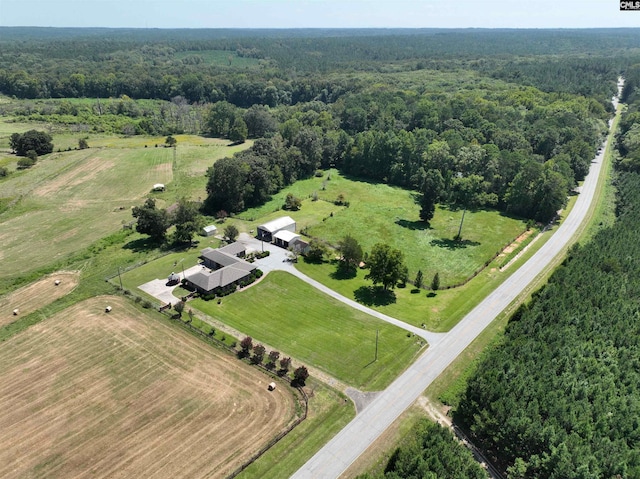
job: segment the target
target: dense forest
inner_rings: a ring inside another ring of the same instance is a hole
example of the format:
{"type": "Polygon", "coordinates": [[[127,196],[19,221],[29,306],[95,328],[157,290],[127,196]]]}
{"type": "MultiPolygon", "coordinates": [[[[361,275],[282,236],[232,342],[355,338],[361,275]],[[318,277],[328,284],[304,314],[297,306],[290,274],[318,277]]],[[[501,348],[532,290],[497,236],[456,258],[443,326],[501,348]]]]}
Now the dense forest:
{"type": "Polygon", "coordinates": [[[438,202],[462,209],[487,207],[545,223],[563,206],[569,193],[584,176],[605,130],[618,75],[640,58],[634,43],[640,36],[635,30],[550,31],[474,30],[339,30],[265,31],[222,30],[166,31],[89,29],[75,30],[5,28],[0,43],[0,93],[34,101],[0,104],[0,112],[21,116],[26,120],[58,123],[79,131],[108,131],[126,134],[166,135],[185,132],[222,137],[241,142],[248,138],[260,139],[250,150],[217,163],[209,172],[207,213],[235,212],[263,203],[282,188],[323,168],[335,167],[352,176],[401,186],[416,191],[423,221],[431,220],[438,202]]]}
{"type": "Polygon", "coordinates": [[[623,118],[617,144],[622,154],[617,164],[617,219],[613,226],[603,230],[588,245],[573,248],[565,262],[528,306],[521,308],[512,318],[502,344],[487,353],[470,382],[454,418],[507,470],[510,478],[640,478],[640,285],[640,244],[637,240],[640,229],[640,177],[637,160],[640,154],[638,111],[640,101],[635,86],[639,78],[638,69],[630,69],[624,98],[632,103],[623,118]]]}
{"type": "Polygon", "coordinates": [[[333,72],[395,72],[427,69],[440,71],[477,70],[486,75],[517,81],[543,90],[597,95],[602,102],[613,90],[611,73],[625,69],[629,57],[640,58],[637,48],[640,34],[637,30],[529,30],[274,30],[212,30],[32,29],[0,27],[0,91],[19,98],[118,97],[169,99],[179,95],[191,102],[226,100],[243,108],[259,103],[272,106],[310,101],[329,91],[346,87],[324,75],[333,72]],[[211,52],[222,52],[222,61],[211,61],[211,52]],[[242,64],[241,59],[253,59],[242,64]]]}
{"type": "Polygon", "coordinates": [[[358,477],[361,479],[398,479],[405,478],[438,479],[484,479],[488,477],[487,473],[474,459],[470,451],[457,440],[449,430],[423,418],[414,428],[409,438],[398,448],[394,452],[383,470],[376,474],[366,474],[358,477]]]}

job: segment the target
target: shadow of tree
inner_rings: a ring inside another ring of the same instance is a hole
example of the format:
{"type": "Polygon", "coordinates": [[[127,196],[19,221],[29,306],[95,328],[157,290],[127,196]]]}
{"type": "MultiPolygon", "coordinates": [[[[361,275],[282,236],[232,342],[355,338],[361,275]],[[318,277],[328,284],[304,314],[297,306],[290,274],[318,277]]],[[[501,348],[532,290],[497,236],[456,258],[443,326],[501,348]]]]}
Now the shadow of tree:
{"type": "Polygon", "coordinates": [[[478,246],[482,243],[476,241],[466,240],[457,240],[451,239],[442,238],[438,239],[434,239],[429,243],[433,246],[450,249],[453,250],[466,248],[470,246],[478,246]]]}
{"type": "Polygon", "coordinates": [[[367,306],[382,306],[392,304],[396,302],[396,296],[394,292],[390,290],[384,290],[384,288],[380,286],[362,286],[354,291],[354,294],[356,301],[367,306]]]}
{"type": "Polygon", "coordinates": [[[306,256],[303,256],[303,260],[305,263],[312,264],[321,264],[325,263],[325,261],[321,259],[310,258],[306,256]]]}
{"type": "Polygon", "coordinates": [[[429,223],[422,221],[411,221],[403,219],[398,219],[394,222],[400,226],[412,230],[417,230],[421,231],[433,229],[432,228],[429,223]]]}
{"type": "Polygon", "coordinates": [[[338,266],[335,271],[331,272],[330,275],[331,279],[342,280],[351,279],[357,277],[357,270],[354,268],[349,268],[342,266],[338,266]]]}
{"type": "Polygon", "coordinates": [[[143,238],[139,238],[135,240],[130,241],[123,245],[123,248],[131,251],[136,252],[148,251],[156,248],[161,245],[157,241],[153,240],[149,237],[145,237],[143,238]]]}

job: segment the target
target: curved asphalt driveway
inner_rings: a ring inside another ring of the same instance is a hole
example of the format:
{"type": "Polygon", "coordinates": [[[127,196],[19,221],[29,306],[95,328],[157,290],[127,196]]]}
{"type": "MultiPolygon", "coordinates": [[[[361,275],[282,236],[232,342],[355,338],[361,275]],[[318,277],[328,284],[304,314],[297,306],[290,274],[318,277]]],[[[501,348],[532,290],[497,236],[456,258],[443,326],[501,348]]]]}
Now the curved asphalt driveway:
{"type": "Polygon", "coordinates": [[[263,244],[258,240],[246,234],[241,234],[238,241],[257,251],[266,250],[270,250],[270,255],[257,261],[261,270],[266,273],[270,271],[279,270],[285,271],[297,277],[315,288],[336,299],[352,307],[396,326],[412,333],[424,339],[431,345],[436,343],[445,336],[445,333],[435,333],[416,327],[367,307],[338,293],[319,282],[298,271],[288,259],[289,252],[277,246],[269,244],[263,244]]]}
{"type": "Polygon", "coordinates": [[[531,283],[564,248],[586,216],[594,196],[600,173],[605,147],[593,163],[573,209],[558,230],[537,253],[474,309],[457,325],[441,339],[434,344],[397,379],[291,477],[298,479],[325,479],[338,478],[391,424],[404,410],[408,408],[465,348],[531,283]]]}

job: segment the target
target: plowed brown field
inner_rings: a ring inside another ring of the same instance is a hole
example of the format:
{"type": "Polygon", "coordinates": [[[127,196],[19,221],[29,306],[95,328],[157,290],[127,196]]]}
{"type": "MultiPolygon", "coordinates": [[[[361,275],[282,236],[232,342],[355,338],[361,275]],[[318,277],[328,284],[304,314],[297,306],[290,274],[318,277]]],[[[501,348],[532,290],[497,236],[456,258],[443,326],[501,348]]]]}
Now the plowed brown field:
{"type": "Polygon", "coordinates": [[[4,342],[0,350],[0,478],[106,478],[181,478],[224,477],[294,419],[296,407],[292,393],[282,386],[271,392],[267,390],[268,378],[257,370],[177,329],[149,317],[121,297],[99,297],[82,302],[36,325],[4,342]],[[107,304],[114,308],[109,314],[103,311],[107,304]]]}

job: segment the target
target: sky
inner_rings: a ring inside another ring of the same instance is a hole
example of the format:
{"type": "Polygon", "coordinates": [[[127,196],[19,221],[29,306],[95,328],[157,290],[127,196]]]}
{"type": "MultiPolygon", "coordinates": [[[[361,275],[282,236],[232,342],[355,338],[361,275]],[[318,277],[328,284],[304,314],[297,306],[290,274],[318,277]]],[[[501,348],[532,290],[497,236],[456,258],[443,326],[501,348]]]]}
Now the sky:
{"type": "Polygon", "coordinates": [[[0,26],[96,27],[159,28],[585,28],[608,27],[640,27],[640,11],[620,11],[620,0],[361,0],[110,0],[0,0],[0,26]]]}

